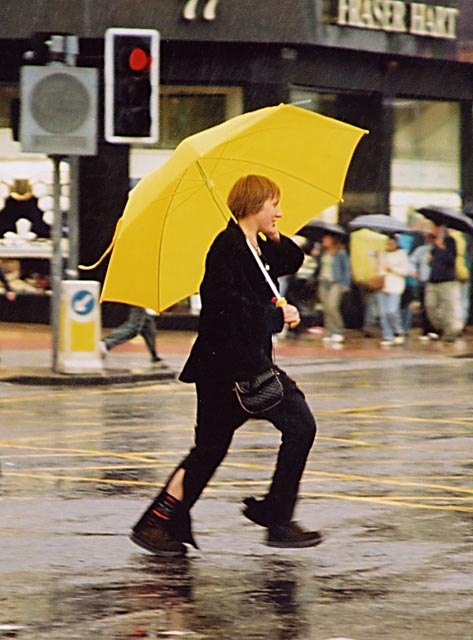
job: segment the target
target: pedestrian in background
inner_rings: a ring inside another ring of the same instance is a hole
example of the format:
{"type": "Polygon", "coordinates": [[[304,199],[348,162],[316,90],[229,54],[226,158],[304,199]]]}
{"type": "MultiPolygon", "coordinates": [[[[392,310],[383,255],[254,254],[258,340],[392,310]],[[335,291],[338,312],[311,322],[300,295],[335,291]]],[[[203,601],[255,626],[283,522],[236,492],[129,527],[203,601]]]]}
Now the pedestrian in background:
{"type": "MultiPolygon", "coordinates": [[[[410,262],[409,264],[409,271],[405,279],[405,287],[401,296],[400,307],[401,323],[404,336],[408,336],[412,326],[412,304],[416,297],[417,293],[417,280],[410,275],[410,262]]],[[[408,256],[413,249],[416,239],[412,233],[401,233],[396,236],[398,245],[401,249],[405,250],[408,256]]]]}
{"type": "Polygon", "coordinates": [[[14,301],[16,298],[16,294],[12,289],[8,280],[3,270],[0,265],[0,280],[4,288],[5,292],[5,296],[8,301],[14,301]]]}
{"type": "Polygon", "coordinates": [[[297,326],[292,328],[286,325],[279,337],[292,337],[297,338],[310,326],[314,323],[317,292],[316,280],[317,262],[319,253],[317,246],[313,241],[308,240],[304,237],[295,235],[291,238],[300,248],[304,253],[303,263],[296,273],[279,279],[279,284],[281,295],[286,298],[289,303],[297,308],[301,317],[301,321],[297,326]]]}
{"type": "Polygon", "coordinates": [[[318,290],[323,309],[324,325],[325,334],[323,340],[327,342],[340,343],[344,341],[344,333],[345,329],[341,309],[342,295],[350,291],[351,281],[351,275],[350,264],[347,253],[339,237],[334,234],[327,233],[322,236],[322,250],[320,258],[320,267],[318,275],[319,286],[318,290]]]}
{"type": "Polygon", "coordinates": [[[279,402],[256,414],[249,414],[240,403],[235,391],[237,380],[240,386],[275,368],[272,358],[272,335],[281,331],[285,323],[298,322],[301,316],[294,305],[276,306],[274,296],[257,263],[259,259],[276,285],[278,277],[298,271],[304,254],[293,241],[278,232],[276,224],[282,214],[279,208],[280,191],[275,183],[264,176],[249,175],[239,179],[230,191],[227,204],[235,217],[215,239],[207,254],[205,273],[200,289],[202,303],[197,340],[180,376],[181,381],[195,383],[197,392],[197,423],[195,429],[195,445],[175,470],[163,489],[133,528],[131,539],[137,544],[158,555],[181,556],[186,553],[185,542],[196,546],[192,532],[190,510],[225,457],[236,430],[251,418],[268,419],[282,435],[275,470],[268,491],[262,499],[245,498],[243,514],[254,523],[267,529],[266,544],[282,548],[315,546],[322,540],[318,531],[306,531],[292,521],[300,481],[316,432],[316,423],[302,392],[283,370],[276,371],[285,393],[279,402]]]}
{"type": "Polygon", "coordinates": [[[117,346],[131,340],[140,334],[144,340],[151,357],[152,364],[162,364],[162,359],[157,355],[156,344],[156,336],[157,332],[154,311],[130,305],[129,314],[127,320],[116,328],[103,339],[99,342],[99,348],[103,358],[112,349],[117,346]]]}
{"type": "Polygon", "coordinates": [[[377,292],[368,288],[368,287],[361,285],[361,292],[363,303],[363,308],[364,310],[363,315],[362,332],[364,337],[369,338],[373,338],[376,334],[379,321],[379,314],[377,292]]]}
{"type": "Polygon", "coordinates": [[[460,304],[459,285],[456,275],[456,262],[457,252],[455,240],[449,235],[447,228],[441,225],[434,224],[433,229],[434,238],[431,252],[430,267],[430,277],[426,287],[425,303],[428,316],[437,334],[441,336],[448,342],[454,342],[463,327],[458,316],[458,311],[460,304]]]}
{"type": "Polygon", "coordinates": [[[387,241],[386,250],[377,252],[378,268],[379,275],[384,276],[384,283],[382,287],[377,293],[378,304],[382,334],[381,346],[387,346],[403,344],[405,339],[401,318],[401,296],[405,289],[406,277],[409,271],[409,265],[407,252],[400,248],[396,236],[390,236],[387,241]]]}
{"type": "Polygon", "coordinates": [[[435,238],[434,234],[428,232],[425,243],[415,248],[409,256],[410,274],[418,283],[418,298],[420,305],[420,313],[421,331],[420,340],[427,343],[429,340],[438,338],[427,314],[425,303],[425,297],[426,285],[430,278],[430,271],[431,253],[433,242],[435,238]]]}
{"type": "Polygon", "coordinates": [[[453,238],[456,244],[457,253],[455,267],[456,278],[458,282],[458,308],[456,313],[461,330],[467,325],[470,313],[470,298],[471,276],[471,260],[472,242],[471,235],[457,230],[450,230],[449,233],[453,238]]]}
{"type": "Polygon", "coordinates": [[[8,301],[14,301],[16,298],[16,294],[11,287],[9,282],[1,266],[0,267],[0,281],[1,281],[5,291],[5,296],[8,301]]]}

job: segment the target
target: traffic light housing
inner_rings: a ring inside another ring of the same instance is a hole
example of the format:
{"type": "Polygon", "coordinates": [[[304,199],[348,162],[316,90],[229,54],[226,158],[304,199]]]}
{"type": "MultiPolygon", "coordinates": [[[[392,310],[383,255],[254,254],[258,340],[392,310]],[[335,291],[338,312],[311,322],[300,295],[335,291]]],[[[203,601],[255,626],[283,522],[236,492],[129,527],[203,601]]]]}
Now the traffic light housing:
{"type": "Polygon", "coordinates": [[[150,29],[137,29],[113,28],[107,30],[105,36],[105,139],[112,143],[154,143],[158,141],[159,130],[159,31],[150,29]]]}

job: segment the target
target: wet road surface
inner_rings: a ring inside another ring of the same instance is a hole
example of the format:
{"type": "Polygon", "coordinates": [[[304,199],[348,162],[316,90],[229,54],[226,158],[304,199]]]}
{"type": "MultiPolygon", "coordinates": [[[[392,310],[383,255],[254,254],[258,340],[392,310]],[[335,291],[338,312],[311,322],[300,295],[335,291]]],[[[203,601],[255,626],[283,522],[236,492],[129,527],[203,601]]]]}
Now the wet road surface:
{"type": "Polygon", "coordinates": [[[250,421],[236,434],[231,451],[192,513],[199,547],[182,560],[159,560],[128,541],[129,529],[192,443],[195,400],[193,387],[176,382],[104,388],[39,388],[0,383],[1,426],[0,637],[70,640],[183,637],[219,640],[327,640],[334,637],[356,640],[473,640],[473,396],[473,359],[429,359],[427,352],[423,361],[387,360],[318,361],[283,359],[286,370],[298,380],[318,420],[319,433],[305,472],[296,517],[305,526],[322,530],[326,540],[314,549],[279,551],[263,545],[264,532],[240,515],[241,498],[264,493],[273,469],[278,442],[277,432],[265,421],[250,421]]]}

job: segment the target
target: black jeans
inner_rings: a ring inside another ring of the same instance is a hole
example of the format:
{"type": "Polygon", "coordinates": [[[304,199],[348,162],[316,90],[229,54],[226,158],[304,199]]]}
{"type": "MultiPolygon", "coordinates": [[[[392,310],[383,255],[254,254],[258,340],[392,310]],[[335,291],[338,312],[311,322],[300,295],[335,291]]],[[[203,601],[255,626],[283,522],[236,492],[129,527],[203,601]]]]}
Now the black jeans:
{"type": "MultiPolygon", "coordinates": [[[[185,470],[184,485],[183,512],[187,515],[227,453],[235,431],[251,417],[240,406],[232,389],[233,384],[216,381],[207,381],[197,384],[198,407],[195,434],[195,445],[178,467],[185,470]]],[[[284,388],[284,398],[278,406],[262,414],[257,418],[268,420],[280,431],[282,436],[275,469],[265,501],[276,522],[290,522],[295,506],[300,480],[316,434],[316,423],[302,392],[293,381],[282,371],[281,378],[284,388]]],[[[192,541],[190,517],[185,517],[179,525],[175,527],[175,533],[183,542],[192,541]]]]}

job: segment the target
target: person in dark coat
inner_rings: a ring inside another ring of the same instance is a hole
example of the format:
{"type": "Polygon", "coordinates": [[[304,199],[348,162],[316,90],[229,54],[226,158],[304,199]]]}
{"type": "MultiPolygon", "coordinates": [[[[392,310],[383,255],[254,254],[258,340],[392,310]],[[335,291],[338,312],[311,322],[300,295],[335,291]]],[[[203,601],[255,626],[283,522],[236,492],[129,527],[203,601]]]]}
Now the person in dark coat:
{"type": "MultiPolygon", "coordinates": [[[[235,381],[250,379],[274,367],[272,356],[272,334],[282,331],[285,323],[299,322],[299,312],[294,305],[276,306],[271,289],[263,276],[252,249],[257,253],[275,284],[278,277],[296,272],[302,263],[303,253],[293,241],[278,232],[276,224],[282,214],[278,207],[280,194],[278,186],[266,177],[251,175],[239,178],[229,194],[228,205],[235,217],[215,239],[207,255],[205,273],[200,290],[202,305],[197,338],[180,376],[180,381],[196,383],[198,405],[194,447],[178,466],[163,489],[133,528],[131,538],[136,544],[158,555],[183,556],[186,552],[185,542],[197,547],[192,534],[190,511],[228,451],[233,433],[251,417],[240,405],[234,391],[235,381]]],[[[305,530],[292,520],[300,481],[316,432],[316,423],[302,392],[283,371],[279,370],[285,396],[278,405],[256,416],[269,421],[280,431],[282,437],[275,470],[267,494],[261,499],[245,498],[243,514],[253,522],[267,529],[267,544],[276,547],[304,547],[317,545],[322,540],[319,532],[305,530]]]]}
{"type": "Polygon", "coordinates": [[[454,342],[462,330],[462,324],[456,312],[459,306],[460,296],[459,284],[456,277],[456,266],[457,250],[455,240],[449,234],[447,228],[441,225],[433,224],[433,231],[434,238],[431,252],[430,269],[430,277],[425,290],[425,306],[428,317],[435,331],[430,337],[436,339],[441,335],[446,342],[454,342]]]}

